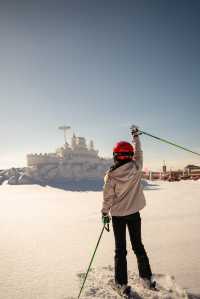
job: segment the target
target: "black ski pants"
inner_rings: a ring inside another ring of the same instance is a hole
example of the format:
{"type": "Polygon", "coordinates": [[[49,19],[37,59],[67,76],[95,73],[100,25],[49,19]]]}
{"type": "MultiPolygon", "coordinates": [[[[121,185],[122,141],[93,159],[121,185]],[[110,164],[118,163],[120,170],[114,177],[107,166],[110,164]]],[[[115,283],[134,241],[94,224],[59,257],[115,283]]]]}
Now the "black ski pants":
{"type": "Polygon", "coordinates": [[[115,282],[122,285],[127,284],[128,280],[127,269],[127,262],[126,257],[127,253],[126,244],[126,226],[128,226],[129,235],[132,247],[137,259],[138,268],[140,277],[150,279],[152,274],[150,265],[148,257],[141,239],[141,220],[140,213],[139,212],[126,216],[112,216],[112,223],[113,227],[115,242],[115,256],[114,260],[115,264],[115,282]]]}

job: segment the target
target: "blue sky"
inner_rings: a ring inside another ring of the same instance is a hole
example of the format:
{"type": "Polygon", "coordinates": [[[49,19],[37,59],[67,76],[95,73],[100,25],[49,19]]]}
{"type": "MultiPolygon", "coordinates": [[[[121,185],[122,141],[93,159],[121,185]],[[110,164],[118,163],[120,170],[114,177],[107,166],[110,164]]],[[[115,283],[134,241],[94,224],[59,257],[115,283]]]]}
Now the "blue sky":
{"type": "MultiPolygon", "coordinates": [[[[130,140],[129,127],[133,123],[158,136],[172,140],[200,152],[200,124],[199,120],[200,110],[200,40],[199,36],[200,24],[200,1],[148,1],[116,1],[97,1],[91,0],[61,1],[19,1],[0,4],[0,108],[1,127],[0,132],[0,168],[15,166],[24,166],[26,153],[35,152],[50,152],[63,143],[63,138],[57,127],[63,124],[70,125],[77,135],[84,136],[88,139],[93,139],[102,156],[111,156],[113,144],[119,140],[130,140]]],[[[190,163],[200,164],[199,157],[157,142],[146,136],[142,136],[144,155],[144,167],[158,169],[165,159],[168,166],[174,168],[183,166],[190,163]]]]}

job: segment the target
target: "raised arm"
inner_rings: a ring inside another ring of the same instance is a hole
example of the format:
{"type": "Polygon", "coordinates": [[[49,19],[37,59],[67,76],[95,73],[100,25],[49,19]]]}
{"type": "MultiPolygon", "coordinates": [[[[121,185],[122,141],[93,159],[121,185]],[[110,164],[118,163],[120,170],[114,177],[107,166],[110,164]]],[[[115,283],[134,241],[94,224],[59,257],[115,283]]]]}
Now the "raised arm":
{"type": "Polygon", "coordinates": [[[134,137],[133,135],[133,142],[135,149],[134,157],[136,162],[136,163],[140,169],[141,171],[143,167],[143,152],[141,148],[141,144],[139,136],[140,135],[134,137]]]}
{"type": "Polygon", "coordinates": [[[141,134],[138,128],[139,127],[133,126],[131,128],[131,133],[133,137],[133,144],[135,148],[134,158],[140,170],[142,170],[143,166],[143,152],[141,148],[141,144],[139,136],[141,134]]]}

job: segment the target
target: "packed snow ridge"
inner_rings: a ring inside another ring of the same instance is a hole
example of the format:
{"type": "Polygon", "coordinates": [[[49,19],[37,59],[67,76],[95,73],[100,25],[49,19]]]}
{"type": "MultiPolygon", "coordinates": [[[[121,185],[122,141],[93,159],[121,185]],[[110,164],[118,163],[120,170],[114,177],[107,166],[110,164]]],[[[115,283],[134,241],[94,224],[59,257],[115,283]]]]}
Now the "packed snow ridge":
{"type": "MultiPolygon", "coordinates": [[[[89,177],[84,174],[80,170],[79,172],[83,177],[75,175],[71,177],[67,177],[68,173],[67,171],[62,175],[56,175],[53,179],[51,175],[52,173],[52,166],[44,166],[38,169],[34,169],[29,167],[19,168],[12,168],[4,170],[0,170],[0,185],[4,184],[13,185],[34,185],[36,184],[41,186],[45,186],[47,185],[60,188],[65,190],[78,191],[98,191],[102,190],[103,182],[103,173],[105,173],[107,167],[104,166],[103,171],[101,168],[101,175],[95,175],[89,177]]],[[[53,171],[57,171],[54,165],[53,171]]]]}
{"type": "MultiPolygon", "coordinates": [[[[11,185],[37,185],[44,186],[48,185],[54,187],[66,190],[75,191],[102,191],[103,183],[103,174],[98,177],[89,178],[84,176],[81,178],[73,177],[75,178],[68,178],[60,177],[55,180],[52,180],[47,177],[41,176],[43,175],[35,174],[34,176],[30,174],[29,168],[25,167],[23,168],[12,168],[5,170],[0,170],[0,185],[6,184],[11,185]]],[[[142,179],[142,184],[145,189],[156,189],[157,184],[151,184],[153,183],[146,180],[142,179]]],[[[104,175],[106,170],[104,169],[104,175]]]]}
{"type": "MultiPolygon", "coordinates": [[[[177,284],[174,277],[169,275],[159,274],[153,274],[157,284],[158,291],[154,291],[144,288],[137,274],[129,272],[129,284],[132,288],[134,297],[134,299],[141,299],[145,298],[154,299],[180,299],[178,298],[187,299],[192,299],[199,298],[189,294],[177,284]]],[[[113,274],[114,270],[112,266],[108,266],[106,267],[93,269],[89,272],[85,287],[81,296],[82,299],[94,298],[98,298],[116,299],[121,298],[112,288],[109,284],[109,281],[113,279],[113,274]]],[[[81,287],[83,280],[85,276],[85,273],[79,273],[78,275],[81,287]]],[[[64,299],[75,299],[75,297],[67,297],[64,299]]]]}

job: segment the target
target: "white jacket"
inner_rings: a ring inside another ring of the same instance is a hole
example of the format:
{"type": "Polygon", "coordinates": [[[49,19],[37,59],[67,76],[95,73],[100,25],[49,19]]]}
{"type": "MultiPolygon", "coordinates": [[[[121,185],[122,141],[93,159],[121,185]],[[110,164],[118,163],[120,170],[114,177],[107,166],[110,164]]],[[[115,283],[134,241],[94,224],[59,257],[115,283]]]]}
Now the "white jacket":
{"type": "Polygon", "coordinates": [[[143,162],[143,154],[141,148],[139,137],[135,137],[134,140],[135,152],[133,160],[113,170],[109,170],[106,174],[104,179],[103,198],[103,202],[102,213],[109,213],[110,211],[111,216],[123,216],[132,214],[137,212],[143,208],[146,204],[142,186],[141,183],[142,172],[143,162]]]}

